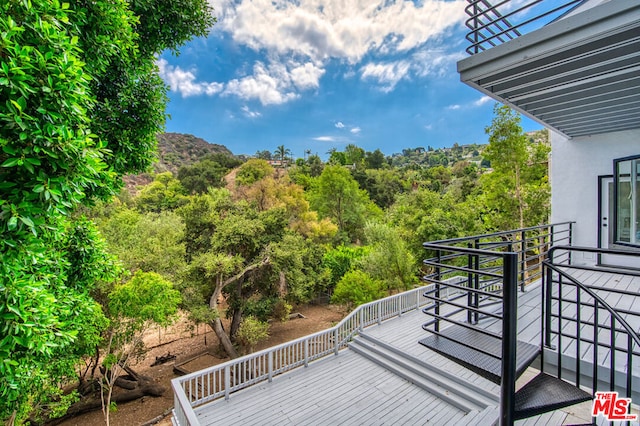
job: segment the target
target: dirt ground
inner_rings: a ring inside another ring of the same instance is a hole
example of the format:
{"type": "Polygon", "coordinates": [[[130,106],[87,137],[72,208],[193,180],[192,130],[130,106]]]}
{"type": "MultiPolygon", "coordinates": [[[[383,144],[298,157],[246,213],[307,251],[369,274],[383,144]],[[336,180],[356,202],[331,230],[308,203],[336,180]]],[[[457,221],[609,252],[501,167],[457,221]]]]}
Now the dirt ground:
{"type": "MultiPolygon", "coordinates": [[[[115,426],[128,426],[148,424],[155,419],[160,426],[171,426],[170,415],[166,415],[173,406],[173,395],[170,384],[170,380],[178,376],[173,373],[173,362],[151,367],[156,358],[169,354],[177,356],[176,362],[181,363],[199,354],[203,355],[181,366],[192,372],[228,361],[217,354],[218,340],[209,327],[202,325],[195,329],[191,329],[187,321],[183,320],[168,329],[149,330],[145,338],[145,343],[150,349],[145,358],[133,366],[135,371],[153,378],[167,389],[162,397],[147,397],[124,404],[118,404],[117,411],[110,414],[111,424],[115,426]]],[[[334,305],[309,305],[293,309],[306,317],[293,319],[286,322],[274,322],[270,323],[270,338],[255,349],[259,350],[285,342],[332,327],[344,317],[345,312],[334,305]]],[[[64,426],[83,426],[104,425],[104,419],[101,411],[97,410],[59,423],[64,426]]]]}

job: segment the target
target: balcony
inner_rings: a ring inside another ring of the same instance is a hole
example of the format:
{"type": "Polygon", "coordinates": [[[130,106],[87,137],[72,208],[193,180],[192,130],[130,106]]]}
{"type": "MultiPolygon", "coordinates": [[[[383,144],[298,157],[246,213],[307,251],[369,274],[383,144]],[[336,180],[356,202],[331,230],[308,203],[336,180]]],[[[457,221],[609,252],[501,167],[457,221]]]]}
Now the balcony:
{"type": "Polygon", "coordinates": [[[466,10],[470,17],[466,24],[471,30],[467,37],[471,56],[458,62],[458,71],[463,82],[565,136],[569,138],[640,128],[640,2],[633,0],[578,1],[572,0],[529,0],[523,3],[506,0],[467,0],[469,4],[466,10]]]}

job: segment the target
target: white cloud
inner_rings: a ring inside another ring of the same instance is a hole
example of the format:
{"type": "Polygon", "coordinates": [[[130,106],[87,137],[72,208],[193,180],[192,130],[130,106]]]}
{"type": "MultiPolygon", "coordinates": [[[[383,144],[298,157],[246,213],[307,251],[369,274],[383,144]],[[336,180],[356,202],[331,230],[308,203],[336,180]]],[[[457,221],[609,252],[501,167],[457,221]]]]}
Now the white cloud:
{"type": "Polygon", "coordinates": [[[381,86],[381,90],[388,92],[392,90],[398,82],[406,76],[409,71],[411,64],[407,61],[395,61],[397,62],[383,63],[369,63],[362,67],[361,72],[361,77],[363,80],[372,79],[378,82],[381,86]]]}
{"type": "Polygon", "coordinates": [[[345,127],[345,125],[341,122],[339,121],[335,123],[335,127],[341,129],[345,127]]]}
{"type": "Polygon", "coordinates": [[[300,91],[319,87],[319,80],[325,71],[319,67],[311,63],[300,64],[295,62],[284,64],[273,60],[267,65],[258,61],[254,65],[252,74],[238,79],[234,79],[228,82],[224,91],[224,95],[235,95],[242,99],[249,100],[257,99],[264,105],[282,104],[300,97],[300,91]]]}
{"type": "Polygon", "coordinates": [[[473,105],[476,106],[481,106],[493,100],[490,96],[484,96],[475,101],[473,105]]]}
{"type": "Polygon", "coordinates": [[[335,60],[348,66],[344,79],[358,74],[361,79],[373,82],[384,92],[392,91],[400,81],[414,76],[441,75],[452,72],[451,66],[461,55],[435,50],[425,50],[427,46],[437,46],[447,32],[464,21],[464,0],[217,0],[210,0],[214,7],[218,23],[215,30],[227,32],[236,44],[248,47],[270,59],[255,62],[251,70],[225,83],[197,81],[196,70],[185,70],[169,65],[166,60],[160,60],[161,75],[173,91],[180,92],[182,96],[213,95],[236,96],[243,100],[258,100],[264,105],[282,104],[300,98],[305,91],[317,89],[329,63],[335,60]],[[399,61],[388,59],[402,54],[407,58],[399,61]],[[368,63],[361,63],[366,56],[368,63]]]}
{"type": "Polygon", "coordinates": [[[331,136],[321,136],[312,138],[314,140],[324,142],[335,142],[336,140],[337,139],[331,136]]]}
{"type": "Polygon", "coordinates": [[[361,132],[361,128],[359,127],[354,127],[350,129],[350,132],[353,134],[357,134],[361,132]]]}
{"type": "Polygon", "coordinates": [[[447,109],[452,110],[459,110],[461,107],[462,106],[458,104],[455,104],[447,106],[447,109]]]}
{"type": "Polygon", "coordinates": [[[427,130],[431,130],[433,129],[433,125],[432,124],[428,124],[423,127],[427,130]]]}
{"type": "Polygon", "coordinates": [[[251,111],[249,107],[245,105],[241,109],[246,117],[252,118],[256,118],[261,116],[261,113],[257,111],[251,111]]]}
{"type": "Polygon", "coordinates": [[[206,95],[211,96],[223,91],[224,84],[213,82],[209,83],[196,81],[195,71],[186,71],[177,66],[172,66],[164,59],[160,59],[156,62],[159,68],[159,73],[161,77],[169,86],[171,91],[179,92],[182,97],[187,97],[201,95],[206,95]]]}
{"type": "Polygon", "coordinates": [[[407,0],[388,1],[384,0],[299,0],[295,1],[279,0],[227,0],[216,6],[220,27],[231,34],[235,41],[257,50],[264,49],[284,55],[300,55],[316,61],[322,61],[328,58],[337,58],[353,64],[358,62],[369,52],[407,51],[439,37],[450,27],[463,21],[465,1],[424,0],[418,3],[407,0]]]}

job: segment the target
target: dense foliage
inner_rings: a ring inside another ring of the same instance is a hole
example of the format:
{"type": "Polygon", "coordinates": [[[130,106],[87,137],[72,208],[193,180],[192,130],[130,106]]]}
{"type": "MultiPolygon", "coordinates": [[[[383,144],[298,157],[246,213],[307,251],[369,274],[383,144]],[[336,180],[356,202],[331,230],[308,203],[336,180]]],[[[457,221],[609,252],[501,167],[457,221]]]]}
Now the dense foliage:
{"type": "Polygon", "coordinates": [[[9,418],[21,422],[57,381],[74,375],[74,364],[80,356],[94,351],[106,322],[101,307],[91,295],[98,281],[113,281],[118,277],[117,270],[91,224],[71,215],[79,205],[110,196],[120,188],[122,174],[144,171],[154,159],[155,136],[164,124],[165,87],[157,72],[154,55],[168,48],[173,50],[195,35],[203,35],[213,22],[207,1],[203,0],[128,2],[124,0],[61,2],[57,0],[7,0],[0,4],[0,191],[0,308],[0,419],[9,418]],[[163,22],[166,16],[173,16],[170,27],[163,22]]]}

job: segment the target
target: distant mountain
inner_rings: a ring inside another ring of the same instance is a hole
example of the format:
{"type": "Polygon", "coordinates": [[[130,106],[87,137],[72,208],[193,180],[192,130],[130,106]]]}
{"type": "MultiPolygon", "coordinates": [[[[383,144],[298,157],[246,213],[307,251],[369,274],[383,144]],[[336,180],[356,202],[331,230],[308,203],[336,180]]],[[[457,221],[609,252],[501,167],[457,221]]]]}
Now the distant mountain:
{"type": "Polygon", "coordinates": [[[157,135],[158,143],[158,160],[154,165],[154,171],[157,173],[170,171],[175,175],[180,167],[184,165],[191,165],[201,159],[207,154],[222,154],[234,156],[232,152],[224,146],[218,144],[210,143],[201,138],[189,134],[171,133],[165,133],[157,135]]]}
{"type": "MultiPolygon", "coordinates": [[[[235,156],[229,149],[222,145],[210,143],[203,139],[189,134],[171,133],[157,134],[158,146],[158,159],[153,165],[153,173],[159,173],[170,171],[175,176],[181,166],[186,166],[191,165],[200,160],[204,156],[208,154],[222,154],[235,156]]],[[[128,175],[124,177],[125,186],[131,192],[135,193],[138,187],[143,186],[153,181],[153,176],[149,173],[143,173],[138,175],[128,175]]]]}

